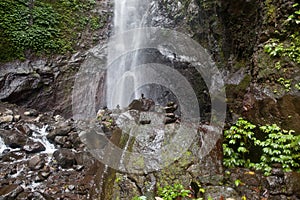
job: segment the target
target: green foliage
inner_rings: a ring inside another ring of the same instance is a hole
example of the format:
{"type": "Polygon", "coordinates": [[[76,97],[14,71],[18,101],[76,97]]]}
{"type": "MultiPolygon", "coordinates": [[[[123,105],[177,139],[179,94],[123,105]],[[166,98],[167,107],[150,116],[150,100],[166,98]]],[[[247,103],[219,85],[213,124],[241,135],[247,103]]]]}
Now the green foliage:
{"type": "Polygon", "coordinates": [[[248,166],[249,160],[246,160],[247,155],[249,151],[248,148],[253,144],[251,144],[254,134],[253,129],[257,128],[256,127],[256,126],[245,120],[241,118],[239,118],[239,119],[234,126],[224,132],[224,136],[225,140],[223,144],[224,158],[223,162],[226,167],[244,166],[248,166]]]}
{"type": "Polygon", "coordinates": [[[289,79],[285,79],[282,77],[278,79],[277,82],[281,84],[285,89],[288,93],[291,89],[291,81],[293,80],[289,79]]]}
{"type": "Polygon", "coordinates": [[[147,200],[147,197],[145,196],[138,196],[140,197],[136,196],[131,200],[147,200]]]}
{"type": "Polygon", "coordinates": [[[179,184],[174,184],[173,186],[169,186],[169,185],[162,188],[158,188],[158,195],[162,197],[165,200],[173,200],[178,197],[187,197],[191,191],[184,189],[183,185],[179,184]]]}
{"type": "Polygon", "coordinates": [[[297,3],[293,5],[295,9],[293,13],[286,19],[283,25],[290,31],[285,30],[277,30],[278,37],[269,39],[269,40],[265,46],[264,49],[266,53],[273,57],[285,57],[298,64],[300,64],[300,37],[299,33],[300,15],[300,11],[299,4],[297,3]]]}
{"type": "MultiPolygon", "coordinates": [[[[35,53],[36,54],[54,54],[65,53],[72,50],[76,44],[78,39],[78,32],[82,31],[89,23],[82,24],[82,19],[96,18],[88,12],[92,9],[95,4],[95,0],[59,0],[55,1],[47,0],[13,0],[2,0],[0,3],[0,62],[4,62],[16,59],[22,59],[26,58],[27,54],[35,53]]],[[[94,21],[91,26],[94,30],[100,27],[94,21]]]]}
{"type": "Polygon", "coordinates": [[[242,167],[253,168],[257,170],[262,170],[266,176],[270,174],[273,164],[281,164],[284,171],[290,171],[299,168],[300,164],[300,136],[295,135],[293,130],[287,131],[282,129],[275,124],[271,125],[260,126],[259,129],[266,137],[262,140],[257,139],[254,134],[255,125],[252,124],[244,119],[240,118],[234,126],[233,124],[230,129],[225,131],[224,134],[225,139],[223,144],[224,158],[223,162],[225,167],[242,167]],[[247,157],[246,154],[249,150],[252,144],[261,149],[262,153],[260,156],[260,162],[256,163],[251,162],[247,157]]]}
{"type": "MultiPolygon", "coordinates": [[[[284,74],[285,79],[290,78],[290,75],[286,74],[286,66],[300,66],[300,35],[299,31],[300,21],[300,7],[298,3],[294,3],[291,8],[292,12],[287,18],[280,21],[280,24],[275,25],[281,28],[275,31],[275,34],[273,34],[273,37],[269,39],[266,43],[264,47],[264,51],[276,60],[280,60],[276,62],[274,67],[281,73],[284,74]]],[[[290,91],[293,80],[289,79],[290,80],[285,80],[281,77],[278,81],[284,88],[286,92],[290,91]]],[[[295,87],[297,89],[296,84],[295,87]]]]}
{"type": "Polygon", "coordinates": [[[294,135],[294,131],[292,130],[289,131],[283,130],[275,124],[271,125],[261,126],[260,130],[265,133],[268,134],[266,140],[262,141],[256,139],[256,144],[262,147],[263,153],[260,158],[261,162],[255,165],[255,168],[264,171],[266,175],[269,175],[271,171],[271,165],[274,163],[280,163],[284,171],[288,172],[299,167],[300,150],[299,145],[299,141],[300,137],[294,135]]]}

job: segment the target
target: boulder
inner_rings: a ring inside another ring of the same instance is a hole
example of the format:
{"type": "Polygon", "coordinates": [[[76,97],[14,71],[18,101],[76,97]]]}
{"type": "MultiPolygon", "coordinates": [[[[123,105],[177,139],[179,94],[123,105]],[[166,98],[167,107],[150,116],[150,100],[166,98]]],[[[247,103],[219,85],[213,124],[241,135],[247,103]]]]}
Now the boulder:
{"type": "Polygon", "coordinates": [[[26,135],[30,136],[32,134],[32,130],[30,129],[28,125],[24,124],[21,124],[16,127],[18,131],[25,135],[26,135]]]}
{"type": "Polygon", "coordinates": [[[59,165],[63,168],[69,168],[76,164],[75,154],[72,150],[63,148],[63,149],[56,150],[53,154],[53,156],[59,165]]]}
{"type": "Polygon", "coordinates": [[[130,110],[147,111],[152,111],[154,108],[155,104],[153,100],[151,99],[141,98],[143,99],[136,100],[138,99],[133,100],[129,105],[128,108],[130,110]]]}
{"type": "Polygon", "coordinates": [[[42,143],[33,141],[31,140],[30,140],[26,143],[27,144],[23,146],[23,151],[24,149],[26,153],[37,153],[43,151],[47,150],[46,149],[44,145],[42,143]]]}
{"type": "Polygon", "coordinates": [[[55,137],[58,136],[67,136],[68,134],[72,129],[72,127],[70,126],[61,126],[53,130],[47,135],[47,139],[52,140],[50,141],[54,141],[55,137]]]}
{"type": "Polygon", "coordinates": [[[45,163],[45,162],[44,158],[40,155],[39,155],[32,157],[28,162],[28,167],[32,170],[38,170],[44,167],[45,163]]]}
{"type": "Polygon", "coordinates": [[[8,152],[3,152],[3,154],[1,160],[4,162],[11,162],[22,159],[27,155],[24,152],[20,151],[10,151],[8,152]]]}
{"type": "Polygon", "coordinates": [[[27,141],[27,137],[24,135],[14,130],[10,131],[4,130],[0,130],[0,135],[3,139],[5,144],[10,147],[13,148],[21,148],[25,145],[27,141]]]}

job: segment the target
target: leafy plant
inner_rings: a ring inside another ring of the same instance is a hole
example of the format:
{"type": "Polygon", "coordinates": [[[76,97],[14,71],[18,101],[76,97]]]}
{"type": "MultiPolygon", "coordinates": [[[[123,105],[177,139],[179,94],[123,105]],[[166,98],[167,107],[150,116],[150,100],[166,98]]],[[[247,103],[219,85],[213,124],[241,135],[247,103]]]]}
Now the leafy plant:
{"type": "Polygon", "coordinates": [[[184,189],[183,185],[179,184],[175,184],[172,186],[168,185],[162,188],[158,188],[158,195],[162,197],[165,200],[173,200],[177,198],[178,197],[187,197],[191,191],[184,189]]]}
{"type": "Polygon", "coordinates": [[[223,147],[224,157],[223,162],[226,167],[247,166],[248,166],[250,160],[246,160],[246,156],[249,151],[248,148],[252,145],[251,142],[254,135],[254,134],[253,130],[257,127],[256,126],[245,120],[241,118],[239,118],[235,125],[231,126],[231,128],[230,129],[225,131],[224,134],[225,142],[224,140],[223,147]]]}
{"type": "Polygon", "coordinates": [[[289,79],[285,79],[282,77],[278,79],[277,82],[281,84],[285,89],[288,93],[291,89],[291,81],[293,80],[289,79]]]}
{"type": "Polygon", "coordinates": [[[299,161],[300,156],[299,145],[298,140],[299,142],[299,136],[295,136],[293,130],[288,131],[280,129],[276,124],[271,125],[261,126],[260,128],[263,132],[268,134],[266,140],[262,141],[256,139],[256,144],[262,147],[263,153],[260,158],[261,162],[256,164],[255,163],[255,168],[264,171],[266,175],[269,175],[271,171],[271,165],[275,163],[280,163],[284,171],[288,172],[300,166],[299,161]]]}
{"type": "Polygon", "coordinates": [[[272,164],[281,164],[284,171],[289,171],[296,169],[300,167],[300,135],[295,135],[294,131],[292,130],[287,131],[282,129],[275,124],[271,125],[260,126],[259,129],[266,137],[262,140],[256,139],[254,132],[256,126],[245,120],[241,118],[233,125],[230,129],[225,131],[224,134],[225,139],[223,145],[224,158],[223,161],[224,166],[229,167],[242,167],[253,168],[257,170],[262,170],[266,175],[270,175],[272,168],[272,164]],[[250,161],[247,157],[246,153],[248,152],[252,144],[254,144],[258,148],[262,150],[262,154],[260,156],[260,161],[255,163],[250,161]]]}

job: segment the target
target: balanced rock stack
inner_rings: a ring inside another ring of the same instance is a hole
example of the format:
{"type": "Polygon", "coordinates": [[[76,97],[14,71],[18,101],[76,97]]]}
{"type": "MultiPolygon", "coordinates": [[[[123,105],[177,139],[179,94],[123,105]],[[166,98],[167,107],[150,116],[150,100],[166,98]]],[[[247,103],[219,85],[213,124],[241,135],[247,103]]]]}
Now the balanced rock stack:
{"type": "Polygon", "coordinates": [[[178,105],[171,101],[172,102],[168,102],[166,107],[164,107],[165,113],[166,111],[165,116],[165,124],[168,124],[176,122],[179,119],[174,112],[177,110],[178,106],[178,105]]]}

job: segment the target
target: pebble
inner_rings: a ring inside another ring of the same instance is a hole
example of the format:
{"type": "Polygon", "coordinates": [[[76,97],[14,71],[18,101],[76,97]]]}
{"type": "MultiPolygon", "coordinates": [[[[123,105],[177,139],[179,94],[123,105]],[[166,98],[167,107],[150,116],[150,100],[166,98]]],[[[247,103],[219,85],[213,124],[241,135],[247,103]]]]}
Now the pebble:
{"type": "Polygon", "coordinates": [[[17,123],[21,118],[21,116],[19,115],[15,115],[14,118],[14,119],[17,123]]]}

